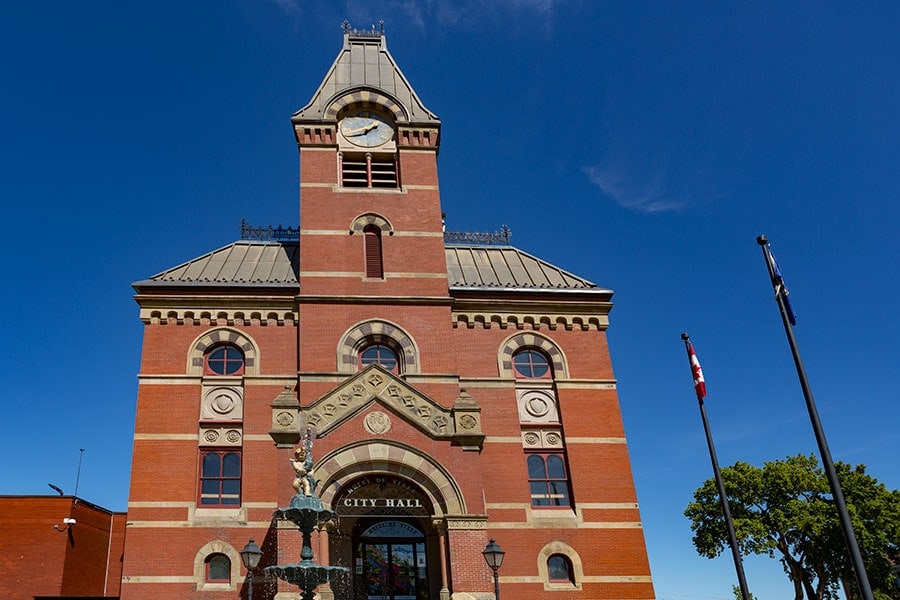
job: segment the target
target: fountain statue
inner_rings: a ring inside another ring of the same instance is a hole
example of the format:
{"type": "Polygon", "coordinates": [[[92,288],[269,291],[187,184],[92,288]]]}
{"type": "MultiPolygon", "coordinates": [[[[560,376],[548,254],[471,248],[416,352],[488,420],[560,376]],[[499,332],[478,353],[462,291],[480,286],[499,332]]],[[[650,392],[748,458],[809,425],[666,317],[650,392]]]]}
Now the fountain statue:
{"type": "Polygon", "coordinates": [[[322,565],[316,564],[311,546],[311,534],[314,528],[323,527],[335,520],[336,514],[332,510],[325,508],[315,490],[317,484],[312,471],[313,462],[312,451],[314,432],[310,427],[294,452],[294,457],[291,462],[296,474],[293,484],[296,494],[292,499],[288,507],[276,509],[272,517],[294,523],[302,534],[302,548],[299,563],[266,567],[265,571],[287,582],[300,587],[302,600],[313,600],[316,586],[327,583],[350,571],[346,567],[322,565]]]}

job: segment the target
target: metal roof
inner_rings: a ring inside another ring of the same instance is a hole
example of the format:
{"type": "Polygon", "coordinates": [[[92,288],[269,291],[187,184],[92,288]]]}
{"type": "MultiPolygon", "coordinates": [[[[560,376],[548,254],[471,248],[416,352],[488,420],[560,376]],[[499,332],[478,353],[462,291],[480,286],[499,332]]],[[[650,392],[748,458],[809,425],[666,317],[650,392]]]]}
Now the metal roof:
{"type": "MultiPolygon", "coordinates": [[[[190,286],[298,287],[299,257],[298,243],[294,241],[263,241],[241,240],[166,270],[134,284],[135,287],[190,286]]],[[[494,289],[544,291],[610,291],[598,287],[590,281],[573,274],[514,247],[508,246],[447,245],[445,250],[449,287],[453,289],[494,289]]]]}
{"type": "Polygon", "coordinates": [[[469,245],[453,246],[447,245],[445,251],[450,288],[495,288],[541,290],[599,290],[595,284],[512,246],[479,246],[469,245]]]}
{"type": "Polygon", "coordinates": [[[387,49],[384,31],[361,31],[345,28],[343,47],[325,77],[308,104],[293,115],[292,121],[322,120],[334,100],[343,93],[356,89],[373,89],[381,91],[399,103],[404,108],[406,123],[439,123],[438,117],[425,107],[387,49]]]}
{"type": "Polygon", "coordinates": [[[298,286],[299,252],[297,242],[247,241],[242,240],[228,245],[166,270],[134,284],[135,287],[148,285],[153,286],[165,285],[216,286],[226,285],[269,286],[289,286],[294,287],[298,286]]]}

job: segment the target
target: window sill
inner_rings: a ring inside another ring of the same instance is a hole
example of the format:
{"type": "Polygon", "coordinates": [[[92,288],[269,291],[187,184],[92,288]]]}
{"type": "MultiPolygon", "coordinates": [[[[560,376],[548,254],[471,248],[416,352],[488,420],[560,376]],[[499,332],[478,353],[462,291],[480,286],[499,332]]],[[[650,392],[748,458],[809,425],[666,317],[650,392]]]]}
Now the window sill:
{"type": "Polygon", "coordinates": [[[582,587],[580,583],[574,584],[570,582],[545,582],[543,587],[545,591],[558,591],[563,592],[567,591],[574,592],[578,592],[582,591],[582,587]]]}
{"type": "MultiPolygon", "coordinates": [[[[236,522],[247,522],[247,512],[246,508],[239,507],[235,508],[195,508],[189,512],[189,521],[194,524],[212,524],[222,522],[232,524],[236,522]]],[[[222,585],[220,584],[209,584],[212,585],[222,585]]]]}
{"type": "Polygon", "coordinates": [[[545,527],[551,526],[556,527],[576,527],[580,520],[573,507],[535,507],[531,506],[529,511],[531,521],[540,526],[545,527]]]}
{"type": "Polygon", "coordinates": [[[229,582],[205,582],[197,585],[197,591],[224,592],[232,592],[237,590],[237,586],[229,582]]]}

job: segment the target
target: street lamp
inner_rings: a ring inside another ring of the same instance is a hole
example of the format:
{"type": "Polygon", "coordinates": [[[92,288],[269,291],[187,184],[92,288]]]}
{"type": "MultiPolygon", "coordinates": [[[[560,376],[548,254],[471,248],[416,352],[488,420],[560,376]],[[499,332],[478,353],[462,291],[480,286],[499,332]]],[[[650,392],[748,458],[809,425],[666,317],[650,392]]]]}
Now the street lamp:
{"type": "Polygon", "coordinates": [[[500,600],[499,581],[498,571],[503,561],[505,553],[500,546],[496,544],[492,537],[489,543],[485,548],[482,553],[487,564],[493,571],[495,594],[496,600],[500,600]]]}
{"type": "Polygon", "coordinates": [[[253,596],[253,571],[258,565],[263,553],[252,538],[245,547],[240,552],[242,562],[248,572],[248,600],[252,600],[253,596]]]}

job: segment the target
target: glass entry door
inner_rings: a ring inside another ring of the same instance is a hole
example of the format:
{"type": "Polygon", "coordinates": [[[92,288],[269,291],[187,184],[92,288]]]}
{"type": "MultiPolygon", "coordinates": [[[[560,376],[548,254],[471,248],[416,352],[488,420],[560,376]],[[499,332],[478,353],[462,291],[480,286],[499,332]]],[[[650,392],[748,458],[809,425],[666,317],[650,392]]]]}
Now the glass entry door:
{"type": "Polygon", "coordinates": [[[387,536],[370,537],[364,533],[360,538],[357,547],[356,566],[357,598],[368,600],[427,600],[429,596],[426,553],[424,536],[405,523],[389,522],[382,522],[376,527],[372,527],[367,533],[387,533],[387,536]],[[402,538],[396,535],[401,531],[407,535],[402,538]],[[406,537],[411,533],[419,533],[416,537],[406,537]],[[394,523],[403,527],[390,527],[394,523]]]}

